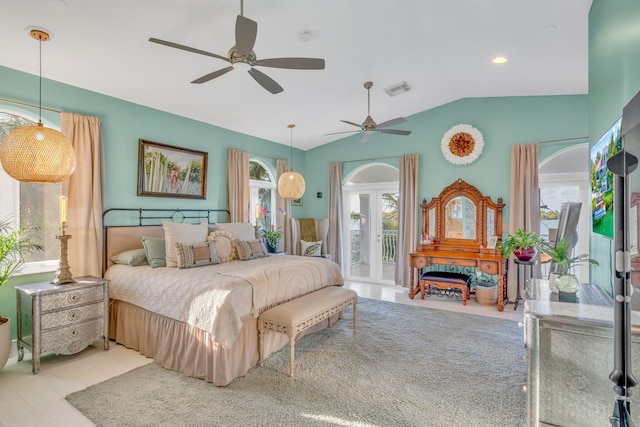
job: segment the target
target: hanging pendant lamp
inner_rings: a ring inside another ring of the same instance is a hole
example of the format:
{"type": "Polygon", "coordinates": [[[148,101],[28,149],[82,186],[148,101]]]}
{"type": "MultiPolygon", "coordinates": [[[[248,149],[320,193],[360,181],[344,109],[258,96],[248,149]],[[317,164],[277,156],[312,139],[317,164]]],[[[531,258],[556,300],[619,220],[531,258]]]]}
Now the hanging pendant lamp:
{"type": "Polygon", "coordinates": [[[31,29],[30,36],[39,41],[40,49],[39,102],[39,120],[37,126],[24,126],[13,129],[5,138],[0,145],[0,163],[7,174],[18,181],[38,183],[53,183],[62,181],[71,175],[75,170],[76,160],[73,148],[68,140],[62,133],[50,128],[45,128],[42,122],[42,42],[50,39],[49,33],[38,29],[31,29]]]}
{"type": "Polygon", "coordinates": [[[305,190],[305,181],[301,174],[293,171],[292,166],[292,145],[294,124],[287,125],[291,130],[290,168],[289,172],[286,172],[281,175],[278,180],[278,194],[284,199],[297,199],[301,198],[305,190]]]}

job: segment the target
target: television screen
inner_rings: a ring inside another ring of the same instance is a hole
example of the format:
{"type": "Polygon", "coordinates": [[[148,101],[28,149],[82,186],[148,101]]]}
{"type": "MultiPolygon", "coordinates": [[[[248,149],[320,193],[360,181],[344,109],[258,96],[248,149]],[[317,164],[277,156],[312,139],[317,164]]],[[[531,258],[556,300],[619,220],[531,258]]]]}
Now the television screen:
{"type": "Polygon", "coordinates": [[[608,238],[613,238],[614,227],[613,208],[613,175],[607,168],[607,160],[622,149],[621,119],[618,119],[597,142],[591,147],[590,154],[590,176],[592,196],[592,231],[608,238]]]}

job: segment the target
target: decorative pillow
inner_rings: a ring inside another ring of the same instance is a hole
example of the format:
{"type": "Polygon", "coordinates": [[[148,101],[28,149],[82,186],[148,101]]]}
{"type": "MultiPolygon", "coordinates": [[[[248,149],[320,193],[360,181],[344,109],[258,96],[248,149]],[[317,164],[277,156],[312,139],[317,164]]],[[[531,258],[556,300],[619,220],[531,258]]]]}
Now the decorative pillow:
{"type": "Polygon", "coordinates": [[[205,243],[208,231],[208,226],[207,222],[199,224],[177,223],[163,221],[163,227],[165,235],[166,257],[166,267],[177,267],[177,259],[175,243],[188,244],[198,244],[205,243]]]}
{"type": "Polygon", "coordinates": [[[144,248],[140,248],[126,251],[113,256],[110,258],[114,263],[119,264],[123,264],[133,266],[148,265],[149,263],[144,248]]]}
{"type": "Polygon", "coordinates": [[[235,223],[216,223],[216,227],[220,230],[226,231],[232,235],[237,240],[247,241],[256,239],[255,230],[254,226],[248,222],[237,222],[235,223]]]}
{"type": "Polygon", "coordinates": [[[166,266],[165,257],[166,252],[165,247],[165,238],[149,237],[140,237],[144,247],[145,254],[149,264],[154,268],[158,267],[162,267],[166,266]]]}
{"type": "Polygon", "coordinates": [[[300,239],[302,257],[303,256],[307,256],[318,257],[322,256],[321,251],[322,245],[322,241],[314,242],[308,242],[300,239]]]}
{"type": "Polygon", "coordinates": [[[177,258],[177,265],[179,269],[196,267],[204,265],[218,264],[218,259],[216,251],[216,243],[212,241],[206,243],[194,245],[187,245],[179,243],[175,243],[177,258]]]}
{"type": "Polygon", "coordinates": [[[219,263],[228,262],[234,259],[238,259],[238,256],[236,248],[233,242],[234,240],[233,236],[229,233],[225,231],[221,230],[217,230],[217,231],[210,233],[208,237],[207,236],[207,241],[211,241],[215,242],[217,255],[219,263]]]}
{"type": "Polygon", "coordinates": [[[247,260],[259,258],[267,256],[265,249],[261,240],[253,239],[254,240],[243,241],[236,238],[235,243],[237,248],[238,254],[241,260],[247,260]]]}

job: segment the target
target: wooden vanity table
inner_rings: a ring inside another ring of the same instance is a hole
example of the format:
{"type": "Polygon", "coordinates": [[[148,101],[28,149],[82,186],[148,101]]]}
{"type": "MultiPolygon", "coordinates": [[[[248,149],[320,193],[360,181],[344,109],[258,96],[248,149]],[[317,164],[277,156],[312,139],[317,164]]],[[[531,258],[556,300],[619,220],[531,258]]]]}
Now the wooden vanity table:
{"type": "Polygon", "coordinates": [[[410,254],[410,264],[411,268],[409,296],[412,300],[421,289],[416,283],[415,272],[417,268],[419,277],[423,268],[435,265],[440,265],[450,268],[476,269],[488,275],[497,275],[496,281],[498,288],[497,310],[502,311],[507,300],[506,291],[506,261],[494,246],[502,236],[502,210],[504,205],[499,198],[498,203],[492,201],[490,197],[483,195],[476,187],[459,179],[441,191],[439,196],[434,198],[427,204],[421,204],[422,216],[422,243],[418,245],[416,252],[410,254]],[[488,247],[490,240],[493,240],[492,248],[488,247]]]}

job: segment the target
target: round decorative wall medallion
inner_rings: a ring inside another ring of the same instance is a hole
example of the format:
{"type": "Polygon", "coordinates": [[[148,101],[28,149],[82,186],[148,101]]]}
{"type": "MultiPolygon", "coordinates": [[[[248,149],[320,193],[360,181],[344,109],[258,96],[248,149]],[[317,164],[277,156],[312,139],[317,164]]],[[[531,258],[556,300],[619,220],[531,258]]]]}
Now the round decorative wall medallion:
{"type": "Polygon", "coordinates": [[[470,125],[466,124],[459,124],[448,130],[444,135],[441,141],[441,149],[446,160],[453,164],[462,165],[471,163],[479,157],[482,151],[484,144],[482,133],[477,129],[470,125]]]}

